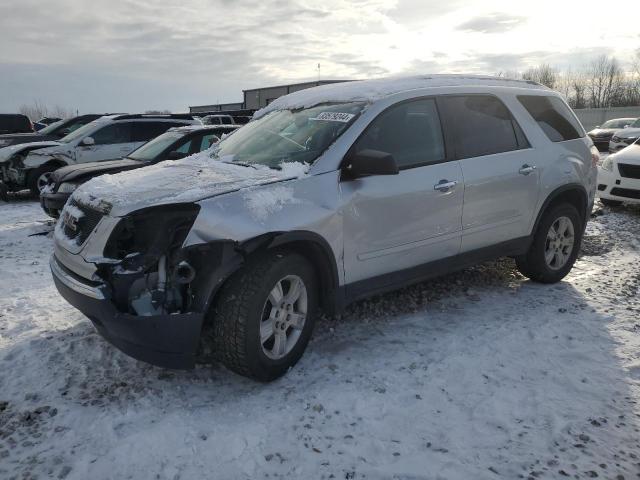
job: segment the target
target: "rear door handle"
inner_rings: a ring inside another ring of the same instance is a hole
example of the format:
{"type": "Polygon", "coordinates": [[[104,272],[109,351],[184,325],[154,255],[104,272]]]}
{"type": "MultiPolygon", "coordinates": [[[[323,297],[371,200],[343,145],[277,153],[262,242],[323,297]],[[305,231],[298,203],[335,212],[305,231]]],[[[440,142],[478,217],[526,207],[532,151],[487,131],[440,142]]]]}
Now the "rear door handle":
{"type": "Polygon", "coordinates": [[[456,181],[449,181],[445,179],[442,179],[438,184],[434,185],[434,190],[442,192],[447,192],[458,184],[458,182],[456,181]]]}
{"type": "Polygon", "coordinates": [[[526,175],[524,176],[528,175],[534,171],[537,168],[534,164],[533,166],[526,164],[525,164],[518,170],[519,174],[526,175]]]}

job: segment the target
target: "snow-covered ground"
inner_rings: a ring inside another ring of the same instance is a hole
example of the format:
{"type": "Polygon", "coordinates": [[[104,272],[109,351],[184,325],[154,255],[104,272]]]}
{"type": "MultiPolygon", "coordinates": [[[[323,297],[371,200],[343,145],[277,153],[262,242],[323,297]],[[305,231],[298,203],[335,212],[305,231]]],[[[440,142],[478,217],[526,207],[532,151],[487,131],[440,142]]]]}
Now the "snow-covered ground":
{"type": "Polygon", "coordinates": [[[85,317],[64,302],[53,286],[48,268],[51,225],[36,203],[20,198],[0,207],[0,478],[134,479],[333,478],[401,479],[638,478],[640,468],[640,208],[600,209],[589,225],[582,256],[565,282],[550,286],[533,284],[517,274],[510,260],[493,262],[351,306],[342,318],[320,321],[305,357],[287,376],[271,384],[257,384],[211,364],[189,372],[165,371],[128,358],[99,337],[85,317]]]}

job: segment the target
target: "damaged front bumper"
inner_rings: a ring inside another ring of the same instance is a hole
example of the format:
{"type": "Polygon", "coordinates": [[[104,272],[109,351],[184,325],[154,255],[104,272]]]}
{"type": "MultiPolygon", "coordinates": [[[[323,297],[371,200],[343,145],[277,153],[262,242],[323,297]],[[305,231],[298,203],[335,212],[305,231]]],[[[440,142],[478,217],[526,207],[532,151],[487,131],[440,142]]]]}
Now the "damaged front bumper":
{"type": "Polygon", "coordinates": [[[161,367],[179,369],[194,368],[204,315],[196,312],[141,316],[120,312],[115,306],[112,300],[112,294],[108,285],[100,282],[91,282],[71,272],[57,260],[54,253],[51,258],[50,265],[55,285],[62,296],[91,320],[99,333],[107,340],[123,352],[135,358],[161,367]]]}

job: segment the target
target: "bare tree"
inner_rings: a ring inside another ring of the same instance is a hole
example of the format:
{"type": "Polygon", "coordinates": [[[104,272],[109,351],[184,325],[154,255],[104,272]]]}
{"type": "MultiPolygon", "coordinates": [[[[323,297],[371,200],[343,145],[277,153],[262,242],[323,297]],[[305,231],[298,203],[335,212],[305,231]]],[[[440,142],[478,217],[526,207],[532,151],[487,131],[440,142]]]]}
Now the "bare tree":
{"type": "Polygon", "coordinates": [[[617,59],[606,55],[602,55],[593,61],[588,67],[586,88],[591,107],[596,108],[608,107],[619,104],[624,90],[624,82],[625,78],[624,73],[617,59]]]}
{"type": "Polygon", "coordinates": [[[534,81],[555,90],[558,79],[558,71],[549,65],[547,64],[542,64],[538,66],[530,68],[522,73],[522,78],[526,80],[534,81]]]}
{"type": "Polygon", "coordinates": [[[44,117],[51,117],[68,118],[74,116],[74,110],[57,105],[50,109],[42,100],[36,99],[30,104],[24,104],[19,107],[19,112],[29,117],[34,122],[44,117]]]}

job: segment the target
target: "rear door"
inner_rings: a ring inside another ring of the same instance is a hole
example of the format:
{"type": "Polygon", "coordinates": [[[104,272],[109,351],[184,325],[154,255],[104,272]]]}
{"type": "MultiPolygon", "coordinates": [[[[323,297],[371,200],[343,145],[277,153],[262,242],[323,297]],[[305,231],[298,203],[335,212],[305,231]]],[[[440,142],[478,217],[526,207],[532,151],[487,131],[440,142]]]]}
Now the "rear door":
{"type": "MultiPolygon", "coordinates": [[[[346,284],[351,284],[352,294],[357,296],[357,282],[378,277],[372,284],[373,288],[391,286],[398,282],[398,277],[384,274],[410,269],[434,260],[456,255],[460,248],[461,222],[464,186],[459,162],[447,158],[436,101],[432,98],[408,101],[392,106],[377,117],[353,146],[353,151],[371,149],[392,153],[400,169],[399,175],[371,176],[354,179],[342,179],[340,186],[343,199],[344,263],[346,284]]],[[[406,272],[400,277],[406,281],[414,273],[406,272]]]]}
{"type": "Polygon", "coordinates": [[[462,218],[462,241],[461,252],[471,251],[529,235],[529,228],[537,203],[540,189],[536,153],[530,146],[522,130],[505,105],[498,97],[491,95],[462,95],[458,96],[442,96],[439,100],[455,156],[459,160],[465,184],[464,203],[462,218]]]}

